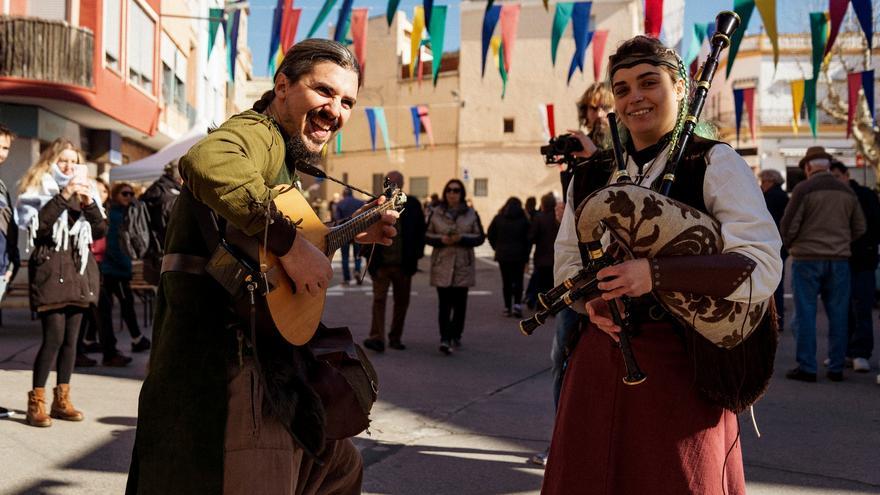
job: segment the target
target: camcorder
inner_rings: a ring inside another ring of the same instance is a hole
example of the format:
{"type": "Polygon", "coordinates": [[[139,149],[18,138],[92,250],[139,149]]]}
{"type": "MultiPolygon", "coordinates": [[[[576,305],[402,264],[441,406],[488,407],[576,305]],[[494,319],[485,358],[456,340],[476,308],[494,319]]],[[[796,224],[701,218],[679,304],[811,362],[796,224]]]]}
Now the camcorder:
{"type": "Polygon", "coordinates": [[[551,138],[547,145],[541,146],[540,153],[544,156],[546,164],[550,165],[567,164],[571,166],[584,159],[573,156],[572,153],[584,150],[581,141],[575,136],[571,134],[565,134],[551,138]]]}

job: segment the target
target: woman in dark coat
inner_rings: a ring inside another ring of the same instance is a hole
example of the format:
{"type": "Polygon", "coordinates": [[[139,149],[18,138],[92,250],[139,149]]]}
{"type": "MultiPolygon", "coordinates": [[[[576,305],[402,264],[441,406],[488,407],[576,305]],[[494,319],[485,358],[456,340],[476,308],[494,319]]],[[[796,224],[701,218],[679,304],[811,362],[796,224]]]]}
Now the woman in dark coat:
{"type": "Polygon", "coordinates": [[[522,317],[523,280],[525,267],[528,261],[531,248],[529,237],[529,221],[519,199],[515,197],[510,197],[491,223],[487,232],[489,243],[495,251],[495,258],[499,265],[502,277],[504,309],[504,316],[522,317]]]}
{"type": "Polygon", "coordinates": [[[134,353],[150,349],[151,341],[141,333],[134,308],[134,298],[130,284],[132,277],[132,259],[122,250],[119,240],[119,233],[124,224],[126,213],[134,198],[134,190],[130,184],[122,182],[113,185],[110,197],[108,240],[104,257],[100,265],[102,280],[102,289],[106,295],[100,299],[99,310],[101,316],[102,324],[112,329],[112,314],[113,296],[120,300],[121,314],[132,339],[131,349],[134,353]]]}
{"type": "Polygon", "coordinates": [[[93,239],[104,237],[106,226],[103,213],[96,199],[97,191],[89,186],[80,164],[82,160],[81,153],[68,141],[59,138],[43,152],[36,164],[31,167],[21,181],[17,206],[19,225],[28,229],[29,243],[33,248],[28,267],[29,273],[31,309],[39,314],[42,326],[43,339],[34,364],[33,390],[28,393],[27,423],[34,426],[49,427],[53,418],[80,422],[84,415],[73,407],[69,397],[69,386],[75,360],[77,339],[82,318],[87,307],[97,301],[99,291],[98,268],[90,249],[93,239]],[[50,415],[45,414],[45,382],[53,365],[57,366],[57,380],[50,415]]]}

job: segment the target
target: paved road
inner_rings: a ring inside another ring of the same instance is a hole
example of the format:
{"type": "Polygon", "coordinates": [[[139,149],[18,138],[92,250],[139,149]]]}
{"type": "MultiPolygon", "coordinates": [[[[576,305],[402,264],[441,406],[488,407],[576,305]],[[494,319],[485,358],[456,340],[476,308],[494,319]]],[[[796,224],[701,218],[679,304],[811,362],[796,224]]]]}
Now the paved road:
{"type": "MultiPolygon", "coordinates": [[[[370,433],[355,439],[366,461],[364,492],[379,494],[538,494],[543,471],[525,463],[529,455],[546,447],[553,424],[549,369],[550,332],[545,329],[528,338],[520,336],[512,319],[501,317],[498,269],[487,259],[480,259],[477,287],[472,291],[462,350],[448,358],[437,352],[436,296],[423,273],[414,278],[412,301],[404,339],[409,349],[371,355],[381,378],[380,401],[375,405],[370,433]]],[[[749,494],[864,494],[880,492],[880,387],[874,384],[875,374],[848,374],[844,383],[797,384],[781,377],[793,362],[793,341],[787,331],[781,341],[776,374],[766,397],[755,409],[762,437],[757,439],[748,415],[740,417],[749,494]]],[[[0,422],[0,494],[87,494],[123,492],[136,420],[136,401],[147,357],[139,354],[132,366],[124,370],[96,368],[76,373],[72,386],[74,402],[88,415],[83,423],[56,422],[50,429],[25,427],[20,416],[0,422]]],[[[30,369],[39,341],[39,325],[29,320],[26,312],[7,310],[0,334],[0,406],[24,410],[31,377],[30,369]]],[[[368,280],[364,286],[334,287],[328,297],[328,325],[349,325],[359,340],[368,334],[371,300],[368,280]]],[[[121,335],[120,346],[127,346],[127,338],[121,335]]]]}

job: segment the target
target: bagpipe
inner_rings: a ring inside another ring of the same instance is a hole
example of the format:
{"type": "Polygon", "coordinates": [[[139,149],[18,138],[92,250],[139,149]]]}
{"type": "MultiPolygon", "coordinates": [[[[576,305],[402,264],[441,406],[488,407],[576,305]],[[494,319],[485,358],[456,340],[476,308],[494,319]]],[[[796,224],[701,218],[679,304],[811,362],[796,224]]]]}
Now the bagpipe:
{"type": "MultiPolygon", "coordinates": [[[[668,197],[678,167],[690,144],[722,52],[730,43],[730,37],[739,27],[740,19],[734,12],[724,11],[716,16],[717,30],[711,40],[711,52],[696,76],[694,90],[678,140],[671,144],[672,149],[656,191],[634,183],[627,173],[615,115],[608,114],[616,168],[608,185],[592,193],[576,207],[576,226],[584,267],[575,275],[538,297],[541,309],[530,318],[520,322],[520,331],[528,336],[549,317],[578,301],[586,301],[599,296],[597,273],[603,268],[627,259],[647,258],[651,259],[672,256],[721,254],[724,248],[720,222],[706,213],[668,197]],[[608,233],[615,253],[603,249],[602,238],[608,233]]],[[[770,301],[743,303],[699,294],[665,291],[656,281],[651,293],[663,309],[689,331],[689,340],[703,339],[700,343],[712,353],[736,348],[760,326],[770,301]]],[[[625,367],[624,383],[631,385],[642,383],[647,377],[638,366],[629,341],[632,323],[624,296],[620,309],[616,301],[608,301],[612,318],[621,329],[619,343],[625,367]]],[[[707,395],[724,407],[738,412],[754,402],[766,387],[766,381],[760,377],[755,384],[745,384],[752,389],[741,392],[741,383],[709,384],[707,395]]],[[[772,337],[775,351],[775,331],[772,337]]]]}

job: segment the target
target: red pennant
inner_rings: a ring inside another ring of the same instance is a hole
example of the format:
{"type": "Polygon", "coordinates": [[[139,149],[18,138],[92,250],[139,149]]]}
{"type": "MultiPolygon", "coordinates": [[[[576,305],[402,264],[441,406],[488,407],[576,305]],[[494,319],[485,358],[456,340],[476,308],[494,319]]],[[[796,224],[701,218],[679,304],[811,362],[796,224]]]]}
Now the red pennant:
{"type": "Polygon", "coordinates": [[[830,32],[826,43],[825,50],[826,55],[830,52],[837,36],[849,4],[849,0],[830,0],[829,8],[830,26],[830,32]]]}
{"type": "Polygon", "coordinates": [[[603,60],[604,52],[609,32],[608,30],[598,30],[594,32],[592,41],[593,51],[593,62],[594,80],[599,81],[601,73],[601,68],[603,60]]]}
{"type": "Polygon", "coordinates": [[[851,73],[847,75],[848,89],[848,106],[847,129],[847,138],[851,136],[853,122],[857,108],[859,91],[862,87],[862,75],[860,71],[856,73],[851,73]]]}
{"type": "Polygon", "coordinates": [[[424,130],[428,138],[430,144],[434,147],[434,140],[428,107],[424,105],[418,105],[418,113],[421,126],[424,130]]]}
{"type": "Polygon", "coordinates": [[[365,73],[366,59],[366,46],[367,26],[368,8],[356,8],[352,10],[351,17],[350,32],[352,36],[355,54],[360,66],[362,80],[365,73]]]}
{"type": "Polygon", "coordinates": [[[287,0],[287,7],[284,11],[282,20],[280,46],[282,54],[286,54],[287,51],[294,43],[297,31],[299,21],[302,10],[301,8],[292,8],[293,0],[287,0]]]}
{"type": "Polygon", "coordinates": [[[555,136],[555,125],[554,108],[554,104],[546,104],[545,107],[549,133],[551,138],[555,136]]]}
{"type": "Polygon", "coordinates": [[[658,39],[662,28],[663,14],[663,0],[645,0],[645,20],[644,22],[645,34],[658,39]]]}
{"type": "Polygon", "coordinates": [[[750,135],[753,142],[756,140],[756,117],[754,109],[755,97],[755,88],[744,88],[743,93],[745,107],[749,115],[749,119],[750,135]]]}
{"type": "Polygon", "coordinates": [[[505,69],[509,74],[510,70],[513,49],[518,27],[518,23],[521,7],[519,4],[504,4],[502,8],[500,16],[504,61],[505,69]]]}

